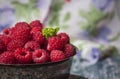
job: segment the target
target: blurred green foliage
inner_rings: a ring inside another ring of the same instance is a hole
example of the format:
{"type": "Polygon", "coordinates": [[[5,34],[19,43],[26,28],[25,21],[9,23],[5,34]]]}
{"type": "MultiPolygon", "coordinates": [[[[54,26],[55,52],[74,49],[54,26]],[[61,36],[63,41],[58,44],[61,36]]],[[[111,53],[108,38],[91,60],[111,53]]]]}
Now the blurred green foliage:
{"type": "Polygon", "coordinates": [[[40,10],[38,9],[36,3],[37,5],[38,0],[29,0],[29,2],[24,4],[19,2],[17,1],[19,0],[14,0],[13,2],[13,6],[14,5],[16,9],[16,13],[17,19],[21,19],[24,18],[24,20],[28,22],[32,21],[32,16],[31,18],[32,14],[32,13],[37,17],[41,16],[40,15],[40,10]]]}
{"type": "Polygon", "coordinates": [[[83,17],[84,19],[85,17],[86,22],[82,22],[81,21],[80,26],[82,26],[82,29],[87,30],[90,34],[92,36],[96,36],[98,34],[98,30],[97,26],[99,22],[107,17],[108,16],[101,11],[97,9],[93,6],[91,4],[90,8],[91,9],[87,12],[83,10],[80,9],[79,11],[79,15],[83,17]]]}

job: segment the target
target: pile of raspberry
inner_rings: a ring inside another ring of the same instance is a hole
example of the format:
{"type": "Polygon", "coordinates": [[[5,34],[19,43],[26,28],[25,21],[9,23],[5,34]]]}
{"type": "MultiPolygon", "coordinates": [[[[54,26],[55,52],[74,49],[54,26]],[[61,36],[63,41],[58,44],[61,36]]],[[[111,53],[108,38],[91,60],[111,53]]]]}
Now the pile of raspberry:
{"type": "Polygon", "coordinates": [[[10,28],[8,28],[4,29],[2,33],[0,35],[0,64],[38,64],[50,62],[56,62],[61,61],[74,55],[76,51],[74,46],[71,44],[70,43],[70,37],[65,33],[64,32],[60,33],[58,32],[59,30],[59,28],[44,28],[43,24],[38,20],[34,20],[29,24],[25,22],[20,22],[16,23],[14,27],[10,28]]]}

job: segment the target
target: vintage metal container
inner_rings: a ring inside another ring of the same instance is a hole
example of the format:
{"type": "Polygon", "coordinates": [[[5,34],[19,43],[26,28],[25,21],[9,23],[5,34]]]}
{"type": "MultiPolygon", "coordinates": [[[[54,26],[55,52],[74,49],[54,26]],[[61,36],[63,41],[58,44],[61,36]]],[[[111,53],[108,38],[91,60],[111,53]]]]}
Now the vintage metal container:
{"type": "Polygon", "coordinates": [[[0,64],[0,79],[66,79],[68,78],[71,64],[72,58],[67,58],[67,59],[57,62],[52,63],[40,64],[25,64],[27,65],[20,64],[12,65],[0,64]]]}

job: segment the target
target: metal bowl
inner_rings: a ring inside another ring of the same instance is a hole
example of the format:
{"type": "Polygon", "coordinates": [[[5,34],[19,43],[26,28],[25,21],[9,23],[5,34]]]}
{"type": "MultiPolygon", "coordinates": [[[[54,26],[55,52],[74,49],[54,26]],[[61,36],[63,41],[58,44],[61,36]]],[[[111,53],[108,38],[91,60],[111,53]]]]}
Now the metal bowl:
{"type": "Polygon", "coordinates": [[[51,62],[44,64],[23,64],[25,65],[21,64],[7,64],[9,65],[5,64],[0,64],[0,79],[67,79],[69,75],[71,65],[72,57],[70,58],[68,58],[58,62],[51,62]]]}

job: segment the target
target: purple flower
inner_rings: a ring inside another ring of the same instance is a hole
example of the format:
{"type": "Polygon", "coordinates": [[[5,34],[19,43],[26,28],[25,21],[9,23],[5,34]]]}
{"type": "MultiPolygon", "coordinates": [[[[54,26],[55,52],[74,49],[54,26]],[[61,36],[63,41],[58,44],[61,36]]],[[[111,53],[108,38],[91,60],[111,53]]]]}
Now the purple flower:
{"type": "Polygon", "coordinates": [[[103,27],[105,26],[98,28],[97,33],[99,33],[95,36],[90,35],[89,31],[87,30],[85,30],[81,33],[80,33],[79,37],[83,39],[83,38],[88,40],[95,41],[93,40],[100,41],[102,40],[104,42],[109,42],[110,41],[108,37],[111,33],[111,30],[107,27],[103,27]]]}
{"type": "Polygon", "coordinates": [[[6,29],[5,28],[10,26],[11,25],[11,21],[9,24],[9,22],[3,25],[0,24],[0,32],[4,30],[2,29],[6,29]]]}
{"type": "Polygon", "coordinates": [[[77,51],[77,57],[80,58],[81,56],[82,50],[78,50],[80,51],[77,51]]]}
{"type": "Polygon", "coordinates": [[[38,0],[37,6],[40,8],[44,9],[48,9],[50,4],[50,0],[38,0]]]}
{"type": "Polygon", "coordinates": [[[91,36],[88,30],[83,30],[83,31],[79,33],[79,38],[82,39],[88,40],[92,40],[91,36]]]}
{"type": "Polygon", "coordinates": [[[6,12],[7,11],[11,11],[9,12],[15,13],[15,9],[6,7],[2,8],[0,8],[0,13],[6,12]]]}
{"type": "Polygon", "coordinates": [[[84,48],[82,52],[81,49],[79,52],[78,50],[77,56],[79,59],[79,61],[85,64],[89,64],[90,65],[91,64],[92,65],[96,63],[99,59],[100,58],[101,50],[99,48],[93,47],[90,49],[90,52],[88,51],[85,57],[82,57],[81,53],[82,54],[86,53],[84,52],[84,48]]]}
{"type": "Polygon", "coordinates": [[[15,20],[15,10],[16,9],[7,7],[4,7],[0,8],[0,33],[4,28],[9,27],[12,25],[15,20]]]}
{"type": "Polygon", "coordinates": [[[96,38],[99,40],[100,40],[100,39],[105,41],[108,42],[109,42],[108,36],[111,34],[111,30],[107,27],[102,27],[98,29],[98,34],[96,38]]]}
{"type": "Polygon", "coordinates": [[[99,50],[101,49],[95,48],[90,49],[92,50],[92,55],[93,59],[99,59],[101,51],[99,50]]]}
{"type": "Polygon", "coordinates": [[[112,2],[115,0],[93,0],[93,4],[98,8],[101,10],[105,10],[111,3],[112,2]]]}

